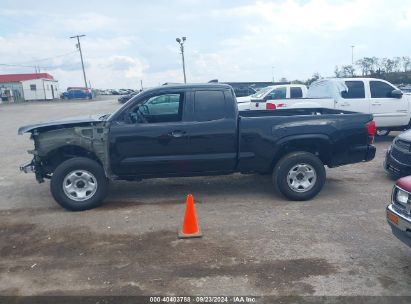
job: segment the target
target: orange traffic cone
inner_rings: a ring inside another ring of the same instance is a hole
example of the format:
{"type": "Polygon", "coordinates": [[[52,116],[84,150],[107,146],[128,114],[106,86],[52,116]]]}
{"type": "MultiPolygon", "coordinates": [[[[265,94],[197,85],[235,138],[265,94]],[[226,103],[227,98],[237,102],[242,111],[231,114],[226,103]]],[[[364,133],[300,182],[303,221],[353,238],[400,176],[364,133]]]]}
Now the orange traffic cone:
{"type": "Polygon", "coordinates": [[[186,199],[186,206],[183,220],[182,227],[178,234],[179,239],[180,238],[193,238],[202,237],[202,234],[198,226],[196,217],[193,196],[189,194],[186,199]]]}

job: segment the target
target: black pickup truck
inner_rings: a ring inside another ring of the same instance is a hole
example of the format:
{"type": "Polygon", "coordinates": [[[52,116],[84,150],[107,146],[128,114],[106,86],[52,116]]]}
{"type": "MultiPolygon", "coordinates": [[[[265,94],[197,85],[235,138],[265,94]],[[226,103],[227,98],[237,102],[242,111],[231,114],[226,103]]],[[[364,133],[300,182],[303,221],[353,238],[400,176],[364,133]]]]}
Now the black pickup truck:
{"type": "Polygon", "coordinates": [[[373,145],[375,126],[371,115],[323,108],[295,109],[272,111],[250,111],[238,112],[236,99],[232,87],[221,84],[201,84],[197,85],[168,85],[145,91],[130,100],[115,112],[109,115],[63,120],[20,127],[19,135],[29,131],[34,142],[34,150],[28,151],[35,156],[30,163],[20,167],[23,172],[35,172],[37,181],[43,182],[45,178],[51,179],[51,193],[59,204],[68,210],[83,210],[93,208],[101,204],[107,192],[109,180],[139,180],[145,178],[214,175],[229,174],[234,172],[272,174],[274,186],[287,198],[293,200],[307,200],[313,198],[322,189],[326,176],[324,165],[333,167],[374,159],[376,149],[373,145]]]}

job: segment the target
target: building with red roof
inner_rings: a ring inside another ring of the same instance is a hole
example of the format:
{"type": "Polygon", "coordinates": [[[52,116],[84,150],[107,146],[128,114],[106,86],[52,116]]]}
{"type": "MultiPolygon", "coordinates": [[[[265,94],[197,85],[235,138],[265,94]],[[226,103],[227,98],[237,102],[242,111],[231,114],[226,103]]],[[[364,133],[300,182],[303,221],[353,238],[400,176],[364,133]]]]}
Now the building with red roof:
{"type": "Polygon", "coordinates": [[[0,75],[0,92],[1,100],[5,101],[19,101],[42,100],[52,100],[60,97],[58,81],[51,75],[47,73],[30,73],[28,74],[6,74],[0,75]]]}

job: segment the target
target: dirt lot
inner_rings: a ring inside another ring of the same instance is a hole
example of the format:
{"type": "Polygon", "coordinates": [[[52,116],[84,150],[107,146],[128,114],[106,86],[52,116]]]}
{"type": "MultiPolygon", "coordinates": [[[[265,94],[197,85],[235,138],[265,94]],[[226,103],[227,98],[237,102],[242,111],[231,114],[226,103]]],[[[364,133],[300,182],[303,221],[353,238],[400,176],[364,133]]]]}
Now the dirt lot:
{"type": "Polygon", "coordinates": [[[309,202],[290,202],[274,193],[269,176],[245,175],[147,180],[140,182],[113,182],[105,205],[98,209],[77,213],[67,212],[54,203],[49,192],[49,182],[39,185],[32,174],[22,174],[17,167],[30,159],[26,151],[33,147],[27,136],[17,136],[17,128],[22,125],[50,119],[91,113],[108,113],[119,106],[115,100],[105,100],[5,105],[0,105],[0,294],[5,295],[61,295],[66,294],[89,295],[101,294],[114,295],[194,295],[396,295],[411,295],[411,250],[392,236],[385,219],[385,210],[393,183],[382,169],[383,155],[393,136],[377,142],[377,158],[371,162],[327,170],[327,183],[318,197],[309,202]],[[185,196],[193,192],[200,225],[204,234],[203,239],[177,240],[177,230],[181,222],[185,196]]]}

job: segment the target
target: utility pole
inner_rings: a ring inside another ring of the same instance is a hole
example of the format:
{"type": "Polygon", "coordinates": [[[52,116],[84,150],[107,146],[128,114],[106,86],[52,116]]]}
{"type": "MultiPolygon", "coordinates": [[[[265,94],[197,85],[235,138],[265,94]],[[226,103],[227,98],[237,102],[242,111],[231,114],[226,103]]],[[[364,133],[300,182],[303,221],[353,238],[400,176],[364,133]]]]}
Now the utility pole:
{"type": "Polygon", "coordinates": [[[355,45],[351,45],[352,52],[351,56],[352,54],[351,58],[352,56],[351,60],[351,64],[353,68],[354,64],[354,49],[355,45]]]}
{"type": "Polygon", "coordinates": [[[143,81],[141,80],[140,79],[141,91],[143,91],[143,81]]]}
{"type": "Polygon", "coordinates": [[[70,37],[71,39],[76,38],[77,38],[77,45],[76,45],[79,50],[81,61],[83,73],[84,81],[86,89],[88,87],[86,77],[84,65],[82,53],[80,41],[80,37],[83,37],[87,35],[75,35],[70,37]]]}
{"type": "Polygon", "coordinates": [[[272,66],[272,81],[274,84],[274,66],[272,66]]]}
{"type": "Polygon", "coordinates": [[[183,72],[184,78],[184,83],[186,83],[186,76],[185,67],[184,50],[184,42],[186,41],[186,37],[182,37],[180,40],[180,38],[176,38],[177,43],[179,43],[180,47],[180,49],[182,57],[183,72]]]}

